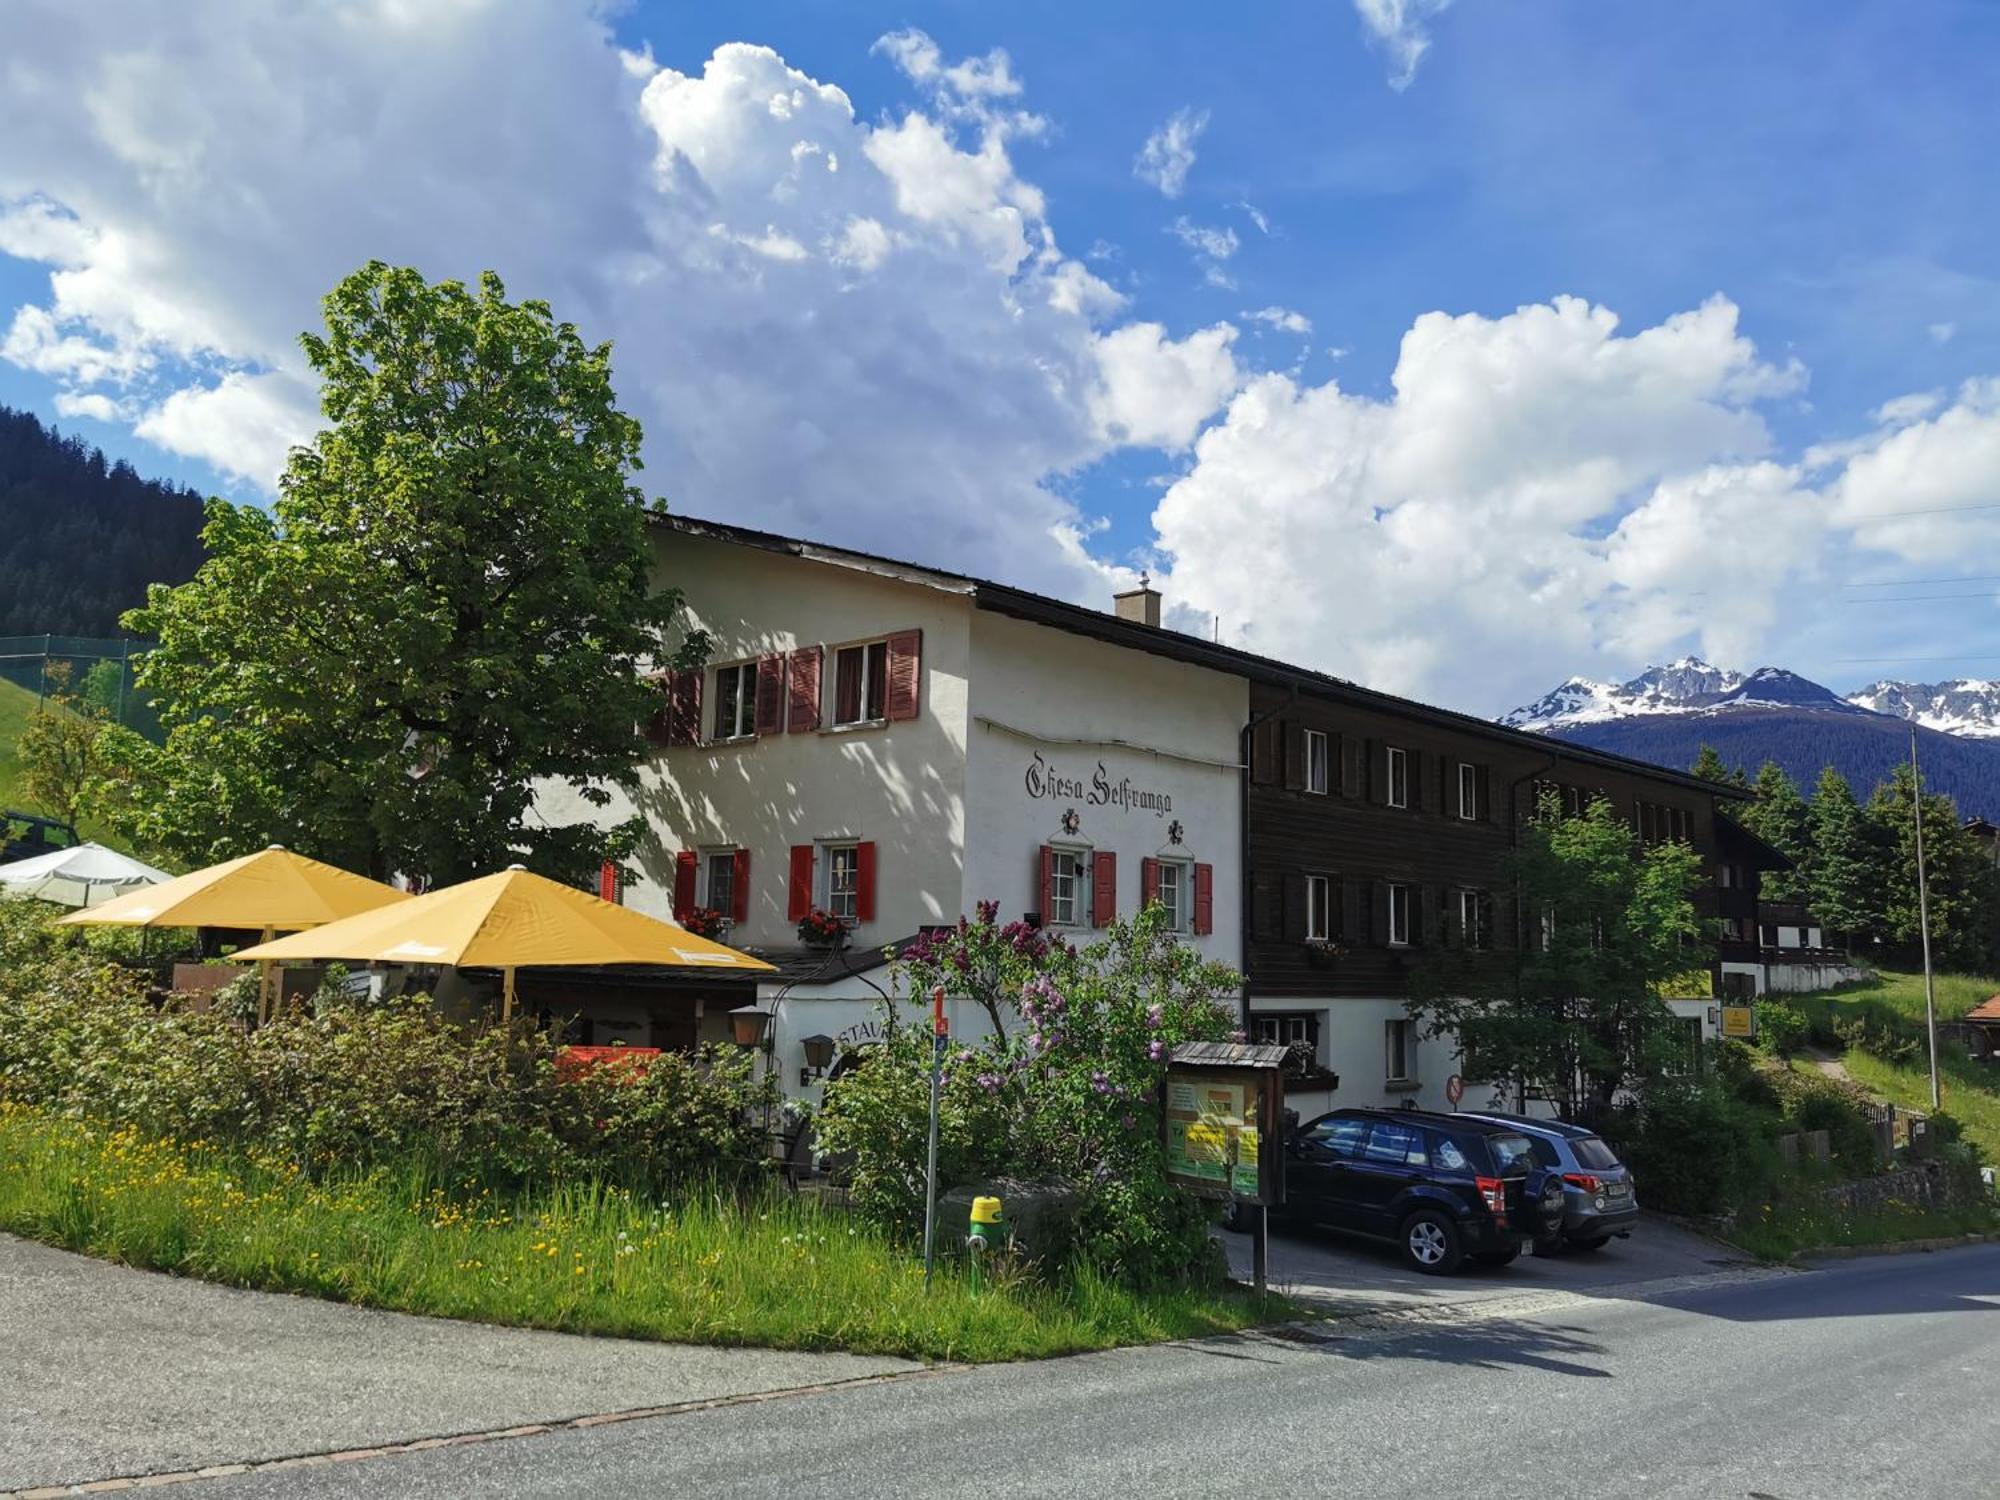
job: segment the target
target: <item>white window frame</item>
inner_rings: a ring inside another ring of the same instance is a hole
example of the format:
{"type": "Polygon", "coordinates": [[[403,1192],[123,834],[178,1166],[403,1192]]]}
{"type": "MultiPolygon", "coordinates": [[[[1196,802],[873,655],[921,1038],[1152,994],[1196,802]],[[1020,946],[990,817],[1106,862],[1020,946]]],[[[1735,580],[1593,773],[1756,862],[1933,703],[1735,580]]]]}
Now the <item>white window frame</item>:
{"type": "Polygon", "coordinates": [[[1049,910],[1043,914],[1044,926],[1078,929],[1091,925],[1093,850],[1090,846],[1067,844],[1050,845],[1052,858],[1049,910]],[[1061,864],[1065,860],[1073,861],[1073,871],[1067,878],[1070,885],[1070,911],[1067,917],[1061,916],[1057,892],[1064,878],[1061,864]]]}
{"type": "Polygon", "coordinates": [[[700,850],[700,882],[701,888],[699,904],[718,913],[725,922],[733,922],[735,867],[739,846],[709,846],[700,850]],[[715,900],[715,878],[717,861],[726,861],[729,871],[731,902],[725,905],[715,900]]]}
{"type": "Polygon", "coordinates": [[[1407,1017],[1385,1019],[1385,1084],[1391,1087],[1416,1085],[1419,1078],[1417,1067],[1418,1038],[1415,1019],[1407,1017]]]}
{"type": "Polygon", "coordinates": [[[1308,941],[1330,941],[1332,936],[1333,905],[1332,878],[1324,874],[1306,875],[1306,936],[1308,941]]]}
{"type": "Polygon", "coordinates": [[[1478,794],[1479,766],[1461,762],[1458,768],[1458,792],[1459,806],[1458,815],[1461,820],[1476,821],[1478,816],[1478,794]]]}
{"type": "Polygon", "coordinates": [[[1458,893],[1460,934],[1463,947],[1481,952],[1490,946],[1492,934],[1487,930],[1485,892],[1462,888],[1458,893]]]}
{"type": "Polygon", "coordinates": [[[859,871],[859,841],[842,839],[822,842],[818,846],[816,904],[823,910],[839,918],[851,926],[857,922],[859,871]],[[836,864],[847,864],[849,879],[845,890],[840,889],[836,864]]]}
{"type": "Polygon", "coordinates": [[[1166,910],[1169,931],[1180,933],[1190,931],[1192,914],[1192,864],[1188,861],[1171,858],[1161,858],[1156,861],[1157,878],[1156,897],[1166,910]],[[1174,888],[1174,899],[1169,901],[1166,895],[1170,878],[1174,888]]]}
{"type": "Polygon", "coordinates": [[[1409,797],[1408,752],[1401,747],[1389,746],[1385,748],[1385,801],[1387,806],[1407,809],[1409,797]]]}
{"type": "Polygon", "coordinates": [[[1412,886],[1403,883],[1391,882],[1387,884],[1386,911],[1388,929],[1387,944],[1393,947],[1409,947],[1411,939],[1411,912],[1412,886]]]}
{"type": "Polygon", "coordinates": [[[754,738],[756,733],[756,705],[758,664],[754,659],[715,668],[714,701],[717,720],[714,725],[713,743],[725,743],[754,738]],[[722,682],[726,676],[733,676],[737,683],[737,698],[734,722],[725,734],[720,720],[723,698],[722,682]]]}
{"type": "Polygon", "coordinates": [[[1325,796],[1329,793],[1331,773],[1330,750],[1330,736],[1326,731],[1308,728],[1304,732],[1304,791],[1325,796]]]}
{"type": "Polygon", "coordinates": [[[830,700],[824,721],[833,729],[864,727],[886,723],[888,708],[888,650],[886,638],[872,638],[829,647],[828,652],[832,659],[828,690],[830,700]],[[859,701],[861,717],[845,720],[839,718],[840,698],[840,658],[849,651],[859,652],[861,665],[859,701]],[[881,712],[872,716],[867,713],[873,681],[869,666],[871,651],[877,647],[882,648],[881,712]]]}

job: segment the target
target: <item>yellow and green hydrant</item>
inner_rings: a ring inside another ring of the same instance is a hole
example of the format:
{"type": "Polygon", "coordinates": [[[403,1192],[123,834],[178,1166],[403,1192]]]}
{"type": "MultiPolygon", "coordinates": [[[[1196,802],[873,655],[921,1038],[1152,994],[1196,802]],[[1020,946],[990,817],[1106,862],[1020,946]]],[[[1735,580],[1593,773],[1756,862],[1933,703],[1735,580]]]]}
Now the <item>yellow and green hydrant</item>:
{"type": "Polygon", "coordinates": [[[972,1200],[967,1245],[971,1283],[976,1288],[982,1283],[985,1257],[1002,1246],[1006,1232],[1001,1199],[996,1196],[977,1196],[972,1200]]]}

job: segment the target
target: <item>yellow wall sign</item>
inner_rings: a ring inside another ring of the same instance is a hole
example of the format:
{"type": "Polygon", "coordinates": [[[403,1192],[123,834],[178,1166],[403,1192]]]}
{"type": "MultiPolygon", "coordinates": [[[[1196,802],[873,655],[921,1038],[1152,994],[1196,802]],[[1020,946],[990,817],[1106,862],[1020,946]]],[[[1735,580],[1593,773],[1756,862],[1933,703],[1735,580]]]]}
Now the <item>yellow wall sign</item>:
{"type": "Polygon", "coordinates": [[[1726,1004],[1720,1007],[1720,1034],[1726,1038],[1752,1039],[1755,1033],[1753,1008],[1749,1005],[1726,1004]]]}

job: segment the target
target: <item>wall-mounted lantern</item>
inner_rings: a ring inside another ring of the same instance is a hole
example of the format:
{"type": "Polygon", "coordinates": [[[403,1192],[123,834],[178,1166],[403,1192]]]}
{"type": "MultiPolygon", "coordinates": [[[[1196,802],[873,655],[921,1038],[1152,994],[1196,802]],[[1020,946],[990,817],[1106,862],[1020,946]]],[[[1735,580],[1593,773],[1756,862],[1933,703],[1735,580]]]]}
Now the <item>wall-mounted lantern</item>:
{"type": "Polygon", "coordinates": [[[834,1039],[823,1034],[804,1037],[801,1041],[805,1064],[800,1071],[800,1086],[804,1087],[823,1077],[833,1061],[835,1049],[834,1039]]]}
{"type": "Polygon", "coordinates": [[[728,1014],[732,1025],[735,1045],[746,1050],[756,1048],[764,1044],[772,1019],[771,1011],[755,1004],[730,1010],[728,1014]]]}

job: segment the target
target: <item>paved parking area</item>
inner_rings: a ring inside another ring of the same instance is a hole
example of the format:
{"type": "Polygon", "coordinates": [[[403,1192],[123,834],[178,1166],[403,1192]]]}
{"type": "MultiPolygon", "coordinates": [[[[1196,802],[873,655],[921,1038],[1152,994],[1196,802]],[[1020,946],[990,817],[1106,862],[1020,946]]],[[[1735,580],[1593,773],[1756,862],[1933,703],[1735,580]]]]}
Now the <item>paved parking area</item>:
{"type": "MultiPolygon", "coordinates": [[[[1620,1286],[1712,1273],[1724,1267],[1753,1264],[1749,1256],[1645,1215],[1631,1239],[1614,1240],[1601,1251],[1541,1257],[1528,1250],[1504,1269],[1471,1265],[1449,1278],[1430,1276],[1407,1269],[1394,1247],[1305,1231],[1273,1231],[1269,1275],[1274,1289],[1340,1312],[1380,1311],[1398,1307],[1463,1303],[1548,1291],[1614,1295],[1620,1286]]],[[[1247,1281],[1251,1272],[1251,1240],[1247,1234],[1221,1234],[1234,1273],[1247,1281]]]]}

